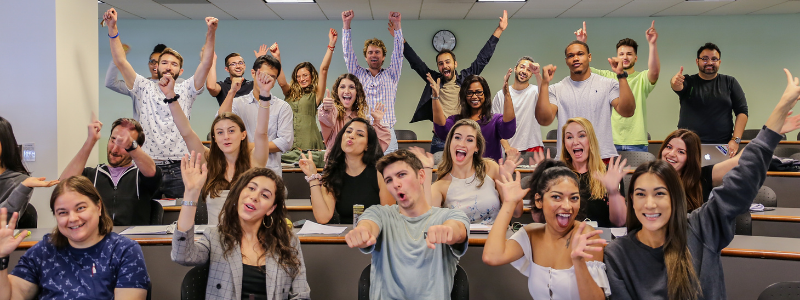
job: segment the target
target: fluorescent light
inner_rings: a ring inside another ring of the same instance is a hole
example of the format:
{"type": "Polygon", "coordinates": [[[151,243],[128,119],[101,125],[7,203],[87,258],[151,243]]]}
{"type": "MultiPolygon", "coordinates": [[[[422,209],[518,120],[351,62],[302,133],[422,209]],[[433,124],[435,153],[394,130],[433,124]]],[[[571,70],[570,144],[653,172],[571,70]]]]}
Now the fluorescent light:
{"type": "Polygon", "coordinates": [[[315,3],[315,0],[264,0],[265,3],[315,3]]]}
{"type": "Polygon", "coordinates": [[[478,0],[475,2],[525,2],[528,0],[478,0]]]}
{"type": "Polygon", "coordinates": [[[98,4],[104,4],[106,3],[100,0],[98,0],[98,4]]]}

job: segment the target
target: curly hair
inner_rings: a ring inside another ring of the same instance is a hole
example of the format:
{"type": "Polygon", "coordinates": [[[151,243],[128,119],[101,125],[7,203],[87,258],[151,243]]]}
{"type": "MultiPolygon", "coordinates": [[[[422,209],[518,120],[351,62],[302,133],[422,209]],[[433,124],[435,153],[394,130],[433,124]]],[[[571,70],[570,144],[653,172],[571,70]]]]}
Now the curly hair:
{"type": "Polygon", "coordinates": [[[287,274],[294,278],[299,272],[301,265],[296,247],[293,243],[294,234],[290,226],[287,222],[288,213],[285,203],[286,196],[284,192],[285,188],[283,181],[275,172],[267,168],[253,168],[241,174],[234,184],[223,205],[219,218],[219,224],[218,229],[221,235],[224,255],[229,255],[237,246],[241,246],[241,241],[243,237],[243,232],[238,213],[239,198],[242,191],[252,179],[261,176],[265,177],[274,182],[276,187],[273,196],[275,208],[271,214],[263,216],[271,218],[270,225],[266,226],[267,221],[263,221],[258,230],[257,237],[259,243],[265,251],[257,260],[260,261],[268,255],[275,259],[287,274]]]}
{"type": "Polygon", "coordinates": [[[383,151],[380,145],[376,132],[366,119],[360,118],[355,118],[346,123],[337,135],[334,143],[329,151],[321,182],[323,186],[334,195],[336,200],[340,197],[343,186],[343,182],[347,167],[345,154],[341,147],[343,136],[347,129],[352,123],[357,122],[363,123],[367,128],[367,146],[362,156],[362,162],[369,166],[375,166],[377,162],[383,155],[383,151]]]}
{"type": "Polygon", "coordinates": [[[343,79],[347,79],[354,82],[356,89],[356,97],[351,110],[356,112],[356,116],[359,118],[366,118],[369,109],[363,87],[358,79],[354,74],[346,73],[339,76],[335,81],[333,87],[334,90],[331,94],[334,101],[334,105],[338,111],[337,120],[343,120],[346,114],[344,106],[342,104],[338,94],[338,87],[343,79]]]}
{"type": "Polygon", "coordinates": [[[302,62],[295,67],[291,75],[290,93],[286,97],[288,101],[297,101],[305,94],[312,93],[316,91],[319,76],[317,71],[311,62],[302,62]],[[307,87],[303,88],[300,85],[297,80],[297,73],[302,69],[306,69],[310,74],[310,83],[307,87]]]}

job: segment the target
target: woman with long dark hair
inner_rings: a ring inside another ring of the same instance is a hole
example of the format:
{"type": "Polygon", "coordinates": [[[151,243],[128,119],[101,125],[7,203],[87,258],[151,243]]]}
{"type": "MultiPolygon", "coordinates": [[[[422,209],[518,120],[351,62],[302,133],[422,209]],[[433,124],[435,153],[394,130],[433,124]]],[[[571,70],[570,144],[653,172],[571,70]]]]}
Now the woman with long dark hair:
{"type": "Polygon", "coordinates": [[[253,168],[241,174],[233,184],[221,210],[219,226],[206,228],[201,237],[195,242],[194,221],[197,208],[193,199],[198,199],[207,181],[208,169],[202,162],[202,153],[182,158],[181,171],[186,190],[176,229],[173,235],[171,259],[181,265],[194,266],[209,263],[211,270],[205,290],[207,299],[310,299],[310,294],[299,240],[287,222],[288,212],[285,205],[284,182],[269,168],[253,168]]]}
{"type": "Polygon", "coordinates": [[[44,177],[31,177],[22,160],[22,155],[11,125],[5,118],[0,117],[0,208],[7,208],[9,219],[12,213],[17,212],[22,215],[27,207],[33,191],[34,187],[49,187],[57,184],[59,180],[46,181],[44,177]]]}
{"type": "Polygon", "coordinates": [[[627,235],[616,239],[605,248],[605,259],[609,280],[615,299],[726,299],[721,257],[721,252],[734,238],[734,225],[736,216],[747,212],[767,176],[766,172],[774,150],[781,138],[779,132],[784,124],[787,114],[796,103],[800,94],[800,81],[785,70],[789,82],[779,102],[759,134],[742,151],[738,165],[724,176],[722,185],[713,189],[709,201],[687,215],[687,196],[677,171],[665,160],[657,160],[639,166],[633,174],[627,196],[629,203],[627,210],[627,235]]]}
{"type": "Polygon", "coordinates": [[[491,92],[487,81],[479,75],[471,75],[465,78],[461,86],[459,94],[459,103],[462,111],[459,115],[446,116],[439,100],[439,94],[441,78],[434,81],[429,73],[428,77],[432,90],[432,104],[434,128],[434,132],[441,139],[445,139],[456,121],[463,119],[471,119],[479,124],[486,143],[484,156],[498,161],[502,158],[503,151],[500,140],[513,138],[516,131],[516,122],[513,104],[508,87],[508,80],[514,69],[509,69],[504,78],[503,91],[505,95],[503,114],[492,114],[491,92]]]}
{"type": "Polygon", "coordinates": [[[300,167],[305,174],[310,186],[312,209],[315,219],[322,224],[330,223],[353,224],[353,205],[360,204],[365,209],[373,205],[390,205],[395,204],[395,200],[388,191],[382,176],[376,169],[376,161],[383,156],[384,148],[379,144],[377,135],[374,129],[366,119],[356,118],[344,123],[344,127],[336,136],[335,142],[327,154],[328,158],[322,176],[317,172],[317,168],[311,158],[301,154],[300,167]]]}

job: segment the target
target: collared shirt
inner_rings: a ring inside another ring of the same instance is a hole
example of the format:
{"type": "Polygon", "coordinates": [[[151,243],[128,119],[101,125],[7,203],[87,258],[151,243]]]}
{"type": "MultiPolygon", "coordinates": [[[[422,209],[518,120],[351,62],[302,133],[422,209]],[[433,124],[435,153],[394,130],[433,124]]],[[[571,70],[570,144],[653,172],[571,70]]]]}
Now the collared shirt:
{"type": "MultiPolygon", "coordinates": [[[[270,104],[270,111],[268,127],[268,131],[269,141],[274,143],[281,151],[270,153],[266,167],[271,169],[282,177],[281,154],[291,149],[294,140],[293,121],[293,114],[290,105],[283,100],[273,95],[270,104]]],[[[242,118],[246,129],[249,142],[253,143],[257,125],[259,104],[251,92],[247,94],[233,99],[232,108],[232,112],[242,118]]]]}
{"type": "MultiPolygon", "coordinates": [[[[185,142],[173,120],[168,104],[164,103],[165,96],[160,89],[158,83],[137,74],[131,93],[135,96],[134,109],[137,119],[143,127],[147,142],[140,146],[153,160],[173,160],[180,161],[184,154],[189,153],[185,142]]],[[[195,89],[193,76],[183,82],[175,84],[174,89],[175,94],[180,96],[178,102],[186,116],[190,119],[192,106],[198,95],[203,92],[205,86],[195,89]]]]}
{"type": "MultiPolygon", "coordinates": [[[[232,83],[231,77],[227,77],[225,80],[216,82],[220,85],[220,92],[215,97],[217,100],[219,105],[221,106],[227,96],[228,92],[230,91],[232,83]]],[[[247,78],[242,78],[242,84],[240,90],[236,93],[235,97],[239,97],[251,93],[253,88],[254,82],[246,79],[247,78]]]]}
{"type": "MultiPolygon", "coordinates": [[[[383,103],[384,115],[382,123],[389,128],[393,128],[396,122],[396,118],[394,106],[396,101],[397,85],[401,74],[403,59],[403,49],[404,45],[403,40],[402,30],[395,30],[394,35],[393,48],[391,58],[391,62],[388,69],[382,69],[376,76],[372,76],[370,71],[358,65],[358,60],[352,46],[351,35],[351,29],[343,29],[343,36],[342,40],[344,57],[348,72],[353,74],[358,78],[362,85],[366,96],[366,100],[371,110],[379,102],[383,103]]],[[[367,114],[370,121],[372,117],[367,114]]]]}

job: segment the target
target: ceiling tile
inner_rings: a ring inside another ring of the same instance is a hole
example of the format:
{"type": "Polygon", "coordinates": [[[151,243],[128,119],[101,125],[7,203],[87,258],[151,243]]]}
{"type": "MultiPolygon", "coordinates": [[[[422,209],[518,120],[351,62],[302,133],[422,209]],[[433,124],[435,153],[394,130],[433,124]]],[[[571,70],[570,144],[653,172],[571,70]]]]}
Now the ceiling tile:
{"type": "Polygon", "coordinates": [[[555,18],[580,1],[581,0],[530,0],[519,10],[513,14],[512,18],[555,18]]]}
{"type": "Polygon", "coordinates": [[[270,8],[283,20],[327,20],[319,6],[315,3],[274,3],[266,5],[270,8]]]}
{"type": "Polygon", "coordinates": [[[702,14],[716,8],[730,3],[726,1],[711,1],[709,2],[681,2],[675,5],[661,11],[652,16],[693,16],[702,14]]]}
{"type": "Polygon", "coordinates": [[[102,0],[106,3],[146,19],[187,19],[187,17],[178,13],[167,7],[149,0],[102,0]]]}
{"type": "Polygon", "coordinates": [[[601,17],[630,2],[630,0],[618,0],[588,1],[584,0],[574,5],[559,16],[559,18],[586,18],[601,17]]]}
{"type": "Polygon", "coordinates": [[[785,0],[737,0],[737,1],[729,3],[723,6],[713,9],[703,14],[705,15],[742,15],[768,8],[787,1],[785,0]]]}
{"type": "Polygon", "coordinates": [[[208,0],[220,9],[239,20],[281,20],[262,0],[208,0]]]}
{"type": "Polygon", "coordinates": [[[432,3],[426,0],[422,5],[422,9],[420,13],[419,19],[464,19],[474,3],[432,3]]]}
{"type": "Polygon", "coordinates": [[[800,13],[800,1],[789,1],[783,3],[760,10],[752,13],[753,14],[791,14],[800,13]]]}
{"type": "MultiPolygon", "coordinates": [[[[345,1],[339,0],[317,0],[317,3],[322,10],[325,16],[327,16],[328,20],[341,20],[341,12],[349,10],[353,10],[355,15],[353,20],[374,20],[370,6],[369,0],[349,0],[345,1]]],[[[416,20],[416,13],[412,18],[416,20]]]]}
{"type": "Polygon", "coordinates": [[[102,19],[105,12],[112,8],[115,8],[117,12],[118,19],[142,19],[142,18],[136,15],[130,13],[120,8],[116,7],[103,3],[98,3],[98,21],[102,19]]]}
{"type": "Polygon", "coordinates": [[[209,3],[207,4],[162,4],[165,6],[191,19],[202,20],[209,16],[217,18],[221,20],[230,19],[234,19],[231,15],[221,10],[213,4],[209,3]]]}
{"type": "Polygon", "coordinates": [[[604,17],[649,17],[661,11],[684,1],[684,0],[649,1],[643,0],[635,0],[605,15],[604,17]]]}
{"type": "Polygon", "coordinates": [[[370,6],[372,11],[372,15],[375,20],[388,20],[389,12],[394,11],[400,12],[404,19],[415,20],[419,18],[421,12],[422,0],[402,0],[402,5],[398,5],[399,0],[370,0],[370,6]]]}
{"type": "Polygon", "coordinates": [[[476,3],[469,12],[466,17],[468,19],[497,19],[499,22],[499,18],[502,16],[503,10],[507,11],[510,18],[526,3],[516,3],[502,2],[500,3],[476,3]]]}

